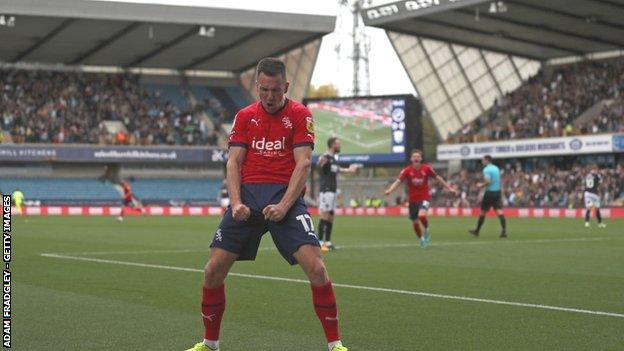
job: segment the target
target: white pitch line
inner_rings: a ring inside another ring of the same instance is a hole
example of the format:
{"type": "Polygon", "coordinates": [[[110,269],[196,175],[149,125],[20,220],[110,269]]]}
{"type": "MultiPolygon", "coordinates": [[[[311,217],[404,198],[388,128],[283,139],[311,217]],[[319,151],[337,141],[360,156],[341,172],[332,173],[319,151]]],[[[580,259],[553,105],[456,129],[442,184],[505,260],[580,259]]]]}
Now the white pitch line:
{"type": "MultiPolygon", "coordinates": [[[[429,246],[452,246],[475,245],[508,244],[524,244],[547,243],[572,242],[586,242],[624,239],[624,237],[595,237],[591,238],[572,238],[550,239],[518,240],[509,240],[465,241],[432,242],[429,246]]],[[[104,255],[127,254],[145,254],[168,253],[194,253],[209,252],[209,248],[203,249],[180,249],[158,250],[115,251],[97,251],[75,252],[49,253],[44,254],[69,255],[104,255]]],[[[374,244],[352,245],[340,245],[337,249],[355,249],[378,248],[392,248],[415,247],[420,245],[417,243],[398,243],[396,244],[374,244]]],[[[261,246],[258,251],[271,251],[276,250],[275,246],[261,246]]]]}
{"type": "MultiPolygon", "coordinates": [[[[624,318],[624,314],[617,313],[555,306],[498,300],[451,295],[414,291],[374,287],[336,283],[332,285],[336,287],[381,292],[392,293],[396,294],[428,297],[455,300],[503,305],[567,312],[585,314],[624,318]]],[[[42,253],[41,256],[51,258],[74,260],[109,264],[113,264],[158,269],[203,273],[202,269],[171,266],[122,261],[81,257],[42,253]]],[[[308,284],[310,283],[306,280],[280,277],[238,273],[228,273],[231,276],[254,279],[299,283],[308,284]]]]}
{"type": "Polygon", "coordinates": [[[161,250],[147,250],[113,251],[96,251],[74,252],[50,253],[43,253],[46,254],[71,255],[101,255],[124,254],[145,254],[168,253],[185,253],[204,252],[208,253],[210,251],[207,249],[202,250],[196,249],[166,249],[161,250]]]}
{"type": "MultiPolygon", "coordinates": [[[[434,242],[428,245],[430,246],[452,246],[475,245],[504,244],[524,244],[547,243],[572,242],[580,242],[599,241],[623,239],[618,237],[596,237],[594,238],[579,238],[545,239],[523,240],[512,240],[504,239],[500,240],[478,241],[463,241],[434,242]]],[[[417,243],[406,243],[402,244],[376,244],[350,245],[338,246],[339,249],[344,248],[389,248],[412,247],[421,246],[417,243]]]]}

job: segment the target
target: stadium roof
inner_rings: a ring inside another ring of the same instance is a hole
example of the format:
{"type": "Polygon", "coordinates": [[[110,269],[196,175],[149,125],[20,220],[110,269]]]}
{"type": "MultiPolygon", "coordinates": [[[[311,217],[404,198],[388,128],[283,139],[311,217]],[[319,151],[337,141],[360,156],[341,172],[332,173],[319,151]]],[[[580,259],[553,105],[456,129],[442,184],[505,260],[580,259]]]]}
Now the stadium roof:
{"type": "Polygon", "coordinates": [[[503,1],[475,0],[452,1],[448,0],[438,0],[439,5],[416,5],[425,1],[401,1],[371,8],[361,11],[366,24],[399,33],[407,34],[519,56],[536,60],[541,60],[599,52],[624,49],[624,0],[507,0],[503,1]],[[496,3],[502,3],[502,7],[498,7],[496,3]]]}
{"type": "Polygon", "coordinates": [[[366,24],[386,29],[389,38],[403,65],[441,137],[445,138],[482,115],[494,105],[496,99],[516,89],[525,81],[538,72],[544,62],[551,62],[571,57],[599,56],[595,52],[615,51],[624,49],[624,0],[437,0],[433,1],[413,0],[395,2],[365,9],[361,12],[366,24]]]}
{"type": "Polygon", "coordinates": [[[268,56],[279,56],[313,41],[332,31],[335,24],[335,16],[264,12],[218,8],[76,0],[39,1],[35,0],[0,0],[0,14],[16,17],[16,26],[0,26],[1,62],[29,62],[80,65],[85,65],[241,72],[255,65],[260,58],[268,56]],[[198,35],[204,25],[205,35],[198,35]]]}

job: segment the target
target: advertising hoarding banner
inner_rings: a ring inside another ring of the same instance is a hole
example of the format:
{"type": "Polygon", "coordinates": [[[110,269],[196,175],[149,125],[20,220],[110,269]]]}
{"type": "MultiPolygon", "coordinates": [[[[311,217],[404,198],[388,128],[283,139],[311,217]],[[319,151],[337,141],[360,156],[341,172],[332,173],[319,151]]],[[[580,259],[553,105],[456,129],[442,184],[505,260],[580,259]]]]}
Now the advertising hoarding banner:
{"type": "Polygon", "coordinates": [[[223,163],[226,159],[226,151],[217,148],[185,147],[158,147],[124,146],[79,145],[29,144],[1,144],[0,149],[0,161],[29,162],[82,162],[105,163],[117,162],[122,163],[159,163],[212,164],[223,163]]]}
{"type": "Polygon", "coordinates": [[[476,143],[442,144],[438,145],[437,150],[437,160],[479,159],[486,155],[490,155],[495,158],[527,157],[536,156],[545,156],[620,152],[624,151],[624,135],[614,134],[603,134],[599,135],[591,135],[551,138],[529,139],[476,143]]]}

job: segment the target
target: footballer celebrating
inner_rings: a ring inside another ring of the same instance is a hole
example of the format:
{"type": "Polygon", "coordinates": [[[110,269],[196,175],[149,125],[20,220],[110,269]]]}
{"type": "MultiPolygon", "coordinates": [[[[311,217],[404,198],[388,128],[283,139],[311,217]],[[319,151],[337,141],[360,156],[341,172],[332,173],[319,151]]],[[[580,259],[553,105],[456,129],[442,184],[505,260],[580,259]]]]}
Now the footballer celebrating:
{"type": "Polygon", "coordinates": [[[430,165],[422,162],[422,152],[419,150],[413,150],[410,157],[411,164],[405,167],[400,173],[398,177],[384,193],[388,195],[398,188],[403,181],[407,181],[409,192],[409,217],[412,222],[414,231],[420,240],[420,246],[425,249],[431,239],[428,220],[427,216],[431,198],[428,182],[429,178],[433,178],[439,181],[447,190],[456,195],[457,191],[452,187],[440,176],[436,173],[430,165]],[[419,221],[424,226],[424,235],[419,223],[419,221]]]}
{"type": "Polygon", "coordinates": [[[337,162],[337,154],[340,153],[340,140],[335,137],[330,137],[327,141],[328,152],[319,157],[317,163],[317,167],[319,168],[320,178],[319,207],[320,217],[318,228],[318,237],[320,241],[322,251],[328,251],[335,248],[331,241],[334,213],[336,207],[337,185],[337,176],[339,172],[344,173],[355,173],[358,168],[358,164],[352,164],[347,168],[341,168],[337,162]]]}
{"type": "Polygon", "coordinates": [[[125,212],[127,208],[130,210],[137,210],[140,212],[142,211],[142,207],[140,203],[136,198],[133,193],[131,185],[127,181],[123,180],[120,183],[123,193],[123,202],[120,214],[117,219],[119,222],[123,221],[125,212]]]}
{"type": "MultiPolygon", "coordinates": [[[[277,249],[290,265],[299,264],[310,281],[314,308],[323,328],[329,351],[347,351],[340,341],[335,294],[323,261],[311,217],[303,200],[303,196],[311,165],[311,156],[314,145],[314,127],[311,113],[305,106],[286,97],[289,85],[286,79],[286,70],[283,62],[274,58],[265,58],[258,63],[256,71],[256,87],[260,100],[239,111],[235,118],[229,138],[229,153],[226,178],[230,203],[212,240],[210,258],[205,267],[201,312],[205,331],[204,340],[187,351],[206,351],[219,349],[219,336],[221,323],[226,304],[224,281],[235,260],[254,260],[263,234],[270,232],[277,249]]],[[[279,310],[279,298],[276,294],[275,311],[279,310]]]]}
{"type": "Polygon", "coordinates": [[[602,179],[599,174],[595,165],[592,170],[587,174],[584,180],[585,184],[584,199],[586,209],[585,218],[585,227],[590,227],[590,222],[591,212],[594,211],[597,219],[599,228],[604,228],[607,226],[602,221],[600,210],[601,203],[599,194],[598,189],[602,179]]]}

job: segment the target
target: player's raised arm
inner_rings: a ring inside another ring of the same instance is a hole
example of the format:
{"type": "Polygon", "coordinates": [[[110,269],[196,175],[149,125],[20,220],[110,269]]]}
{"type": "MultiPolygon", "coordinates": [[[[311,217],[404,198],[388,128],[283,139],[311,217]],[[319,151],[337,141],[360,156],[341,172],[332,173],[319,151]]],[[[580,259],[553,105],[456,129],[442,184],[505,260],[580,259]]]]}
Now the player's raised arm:
{"type": "Polygon", "coordinates": [[[387,188],[384,192],[385,195],[388,195],[398,188],[402,181],[402,180],[398,178],[391,184],[389,188],[387,188]]]}
{"type": "Polygon", "coordinates": [[[227,164],[227,173],[226,180],[232,208],[232,215],[235,220],[246,220],[250,214],[249,208],[242,203],[241,196],[241,174],[242,164],[245,158],[247,150],[245,147],[239,146],[231,146],[229,149],[229,154],[227,164]]]}
{"type": "Polygon", "coordinates": [[[324,155],[320,155],[317,161],[317,167],[321,168],[328,162],[328,158],[324,155]]]}
{"type": "Polygon", "coordinates": [[[310,172],[312,153],[312,147],[307,145],[294,148],[293,153],[295,161],[295,167],[289,182],[286,192],[278,204],[267,206],[263,211],[263,213],[267,219],[274,221],[280,221],[292,206],[297,198],[300,196],[307,181],[310,172]]]}
{"type": "Polygon", "coordinates": [[[360,167],[360,165],[356,164],[350,164],[349,167],[345,168],[340,167],[340,172],[345,173],[356,173],[357,171],[360,167]]]}
{"type": "Polygon", "coordinates": [[[448,191],[456,195],[458,191],[445,181],[443,177],[437,174],[436,175],[436,180],[442,184],[448,191]]]}

